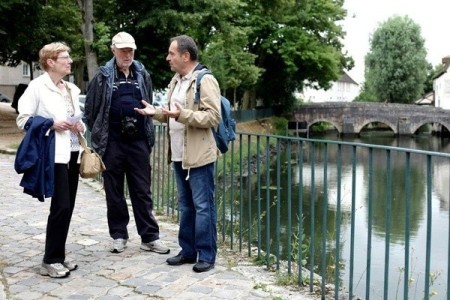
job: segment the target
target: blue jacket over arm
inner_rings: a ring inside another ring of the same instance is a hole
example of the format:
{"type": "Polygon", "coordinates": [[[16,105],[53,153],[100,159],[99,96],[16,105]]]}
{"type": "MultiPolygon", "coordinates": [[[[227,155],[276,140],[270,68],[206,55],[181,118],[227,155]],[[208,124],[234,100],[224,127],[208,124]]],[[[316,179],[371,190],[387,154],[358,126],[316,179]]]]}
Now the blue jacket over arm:
{"type": "Polygon", "coordinates": [[[40,201],[44,201],[44,198],[53,196],[54,188],[54,170],[55,148],[55,135],[54,131],[50,129],[53,125],[53,120],[38,116],[29,118],[25,126],[26,133],[18,149],[15,160],[15,169],[18,174],[23,174],[20,186],[24,187],[24,192],[36,198],[40,201]]]}

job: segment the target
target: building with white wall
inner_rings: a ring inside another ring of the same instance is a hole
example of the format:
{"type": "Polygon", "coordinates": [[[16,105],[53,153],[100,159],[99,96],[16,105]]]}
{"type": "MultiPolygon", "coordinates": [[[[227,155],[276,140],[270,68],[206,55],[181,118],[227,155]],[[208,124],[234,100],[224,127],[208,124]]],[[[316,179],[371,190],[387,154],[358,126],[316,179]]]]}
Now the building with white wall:
{"type": "Polygon", "coordinates": [[[450,56],[447,56],[442,59],[442,63],[444,66],[442,71],[435,76],[433,81],[434,99],[434,103],[435,107],[440,107],[444,109],[450,109],[450,75],[448,71],[450,64],[450,56]]]}
{"type": "MultiPolygon", "coordinates": [[[[17,85],[21,83],[29,84],[31,76],[30,75],[30,69],[28,63],[22,62],[16,67],[0,66],[0,93],[7,95],[12,100],[17,85]]],[[[43,71],[34,71],[34,78],[40,75],[43,71]]]]}
{"type": "Polygon", "coordinates": [[[358,83],[354,80],[344,71],[339,80],[333,83],[330,89],[326,90],[322,89],[318,90],[306,86],[302,92],[295,95],[299,99],[300,99],[305,103],[311,102],[315,103],[326,102],[351,102],[358,96],[360,92],[360,88],[358,83]]]}

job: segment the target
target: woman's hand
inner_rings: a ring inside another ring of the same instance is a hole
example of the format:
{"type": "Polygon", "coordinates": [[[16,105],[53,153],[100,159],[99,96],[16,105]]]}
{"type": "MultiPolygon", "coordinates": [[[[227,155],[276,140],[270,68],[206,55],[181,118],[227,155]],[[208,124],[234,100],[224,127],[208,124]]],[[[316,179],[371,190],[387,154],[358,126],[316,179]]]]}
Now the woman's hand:
{"type": "Polygon", "coordinates": [[[84,129],[84,127],[81,121],[78,121],[78,122],[72,125],[71,131],[76,132],[74,133],[82,132],[84,129]]]}
{"type": "Polygon", "coordinates": [[[59,121],[54,121],[54,123],[52,127],[53,129],[54,130],[59,132],[67,130],[72,130],[73,124],[65,120],[61,120],[59,121]]]}
{"type": "Polygon", "coordinates": [[[55,121],[53,125],[53,130],[60,132],[62,131],[69,130],[76,133],[78,132],[82,132],[84,129],[84,127],[81,121],[76,122],[78,123],[73,124],[70,122],[64,120],[62,121],[55,121]]]}

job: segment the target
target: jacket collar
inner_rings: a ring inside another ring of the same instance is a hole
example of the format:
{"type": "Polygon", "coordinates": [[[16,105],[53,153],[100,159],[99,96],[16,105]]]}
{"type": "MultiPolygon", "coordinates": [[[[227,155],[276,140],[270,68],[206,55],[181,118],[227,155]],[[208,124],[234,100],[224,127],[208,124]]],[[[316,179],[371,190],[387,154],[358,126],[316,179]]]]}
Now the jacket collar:
{"type": "MultiPolygon", "coordinates": [[[[59,93],[61,93],[60,89],[55,85],[47,71],[42,75],[43,77],[44,85],[50,90],[59,93]]],[[[61,80],[65,85],[65,82],[62,78],[61,80]]]]}
{"type": "MultiPolygon", "coordinates": [[[[189,78],[191,82],[197,77],[192,75],[196,74],[199,71],[203,69],[207,69],[208,68],[200,63],[198,63],[192,71],[185,76],[183,77],[187,77],[189,78]]],[[[172,78],[172,79],[169,85],[172,86],[173,86],[176,84],[177,80],[180,76],[179,72],[178,74],[177,72],[172,78]]]]}
{"type": "MultiPolygon", "coordinates": [[[[116,70],[116,61],[115,57],[112,57],[106,64],[99,69],[105,77],[106,76],[115,76],[116,70]]],[[[143,64],[136,60],[133,60],[132,64],[129,68],[135,70],[138,74],[142,72],[144,68],[143,64]]]]}

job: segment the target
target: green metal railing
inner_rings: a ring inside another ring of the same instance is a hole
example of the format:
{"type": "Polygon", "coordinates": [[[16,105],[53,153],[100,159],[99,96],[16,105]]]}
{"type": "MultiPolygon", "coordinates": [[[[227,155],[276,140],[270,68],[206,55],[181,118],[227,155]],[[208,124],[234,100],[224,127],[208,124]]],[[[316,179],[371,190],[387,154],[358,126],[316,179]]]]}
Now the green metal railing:
{"type": "MultiPolygon", "coordinates": [[[[292,278],[299,285],[308,285],[311,291],[320,286],[322,299],[329,294],[329,285],[333,286],[332,293],[335,299],[349,298],[368,299],[428,299],[437,293],[439,299],[450,299],[448,288],[450,281],[448,195],[443,195],[448,207],[440,224],[434,223],[435,195],[433,177],[438,170],[450,170],[450,154],[386,146],[246,133],[239,133],[228,152],[217,161],[215,170],[218,229],[221,246],[240,251],[246,251],[248,256],[292,278]],[[436,263],[433,259],[435,251],[445,252],[444,260],[436,263]],[[418,237],[423,230],[425,239],[420,242],[418,237]],[[439,234],[440,245],[433,244],[439,234]],[[416,250],[424,244],[422,253],[416,250]],[[437,265],[443,267],[434,271],[437,265]],[[438,227],[445,230],[435,231],[438,227]]],[[[178,217],[176,187],[172,167],[167,161],[167,130],[165,126],[155,125],[156,143],[152,153],[152,194],[156,209],[169,216],[178,217]]]]}

